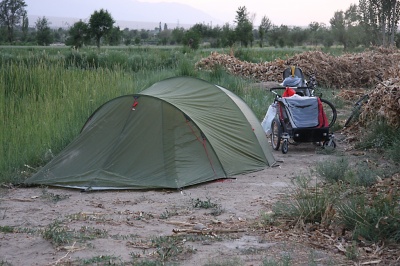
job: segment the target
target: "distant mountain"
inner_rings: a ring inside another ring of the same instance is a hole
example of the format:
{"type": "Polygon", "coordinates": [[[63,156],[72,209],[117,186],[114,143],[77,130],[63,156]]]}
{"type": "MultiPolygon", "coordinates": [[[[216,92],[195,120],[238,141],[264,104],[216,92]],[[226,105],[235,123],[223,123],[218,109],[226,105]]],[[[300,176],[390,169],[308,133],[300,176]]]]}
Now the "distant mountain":
{"type": "Polygon", "coordinates": [[[152,29],[161,23],[163,28],[165,22],[170,29],[177,25],[184,26],[193,25],[197,23],[202,23],[216,25],[222,25],[223,22],[215,18],[200,10],[187,5],[175,3],[147,3],[134,0],[45,0],[25,0],[27,13],[30,20],[30,24],[34,27],[37,18],[45,16],[51,22],[51,26],[56,27],[65,27],[72,24],[80,19],[87,22],[93,12],[102,8],[107,10],[117,22],[120,28],[143,28],[139,24],[147,25],[152,29]]]}

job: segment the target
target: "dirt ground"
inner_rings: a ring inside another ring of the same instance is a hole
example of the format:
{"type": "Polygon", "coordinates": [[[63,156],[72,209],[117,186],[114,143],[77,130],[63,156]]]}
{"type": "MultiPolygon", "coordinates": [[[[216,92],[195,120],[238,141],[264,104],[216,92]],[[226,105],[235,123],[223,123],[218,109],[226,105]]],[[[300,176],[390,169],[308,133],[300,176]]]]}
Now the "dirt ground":
{"type": "MultiPolygon", "coordinates": [[[[279,165],[258,172],[237,176],[231,179],[204,184],[177,191],[166,190],[82,192],[78,190],[39,187],[31,188],[1,188],[0,196],[0,265],[130,265],[140,261],[148,262],[155,261],[167,265],[354,265],[344,255],[337,250],[318,249],[305,243],[304,238],[288,232],[281,232],[259,225],[271,210],[272,204],[287,192],[293,177],[310,173],[310,169],[318,161],[331,160],[337,155],[321,154],[315,145],[306,143],[295,146],[290,145],[288,154],[283,154],[279,151],[273,151],[279,165]],[[174,235],[178,238],[166,238],[174,235]]],[[[337,149],[341,149],[340,135],[337,149]]]]}

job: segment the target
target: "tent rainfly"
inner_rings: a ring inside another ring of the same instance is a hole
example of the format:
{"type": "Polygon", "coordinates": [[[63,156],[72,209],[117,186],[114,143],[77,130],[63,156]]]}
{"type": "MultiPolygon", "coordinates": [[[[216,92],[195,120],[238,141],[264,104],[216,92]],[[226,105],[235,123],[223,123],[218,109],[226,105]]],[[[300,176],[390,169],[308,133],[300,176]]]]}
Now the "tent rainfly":
{"type": "Polygon", "coordinates": [[[265,134],[258,119],[245,102],[229,90],[200,79],[189,77],[174,77],[156,83],[147,89],[137,94],[121,96],[111,100],[102,105],[90,116],[79,135],[61,152],[35,174],[24,182],[29,185],[36,184],[74,188],[89,190],[179,188],[250,172],[259,171],[275,163],[265,134]]]}

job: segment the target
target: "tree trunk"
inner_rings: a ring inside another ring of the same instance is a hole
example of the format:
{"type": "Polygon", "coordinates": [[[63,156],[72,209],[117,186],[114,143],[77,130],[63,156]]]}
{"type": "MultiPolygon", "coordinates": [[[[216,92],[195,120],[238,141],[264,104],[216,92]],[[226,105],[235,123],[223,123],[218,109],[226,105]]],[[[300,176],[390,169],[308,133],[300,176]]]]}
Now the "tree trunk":
{"type": "Polygon", "coordinates": [[[390,40],[390,46],[395,46],[395,42],[394,40],[397,27],[396,22],[397,11],[396,13],[397,5],[397,0],[395,0],[394,2],[393,0],[392,13],[392,19],[390,33],[391,33],[390,40]]]}
{"type": "Polygon", "coordinates": [[[382,37],[382,46],[385,47],[386,47],[386,22],[383,16],[382,19],[381,31],[382,37]]]}

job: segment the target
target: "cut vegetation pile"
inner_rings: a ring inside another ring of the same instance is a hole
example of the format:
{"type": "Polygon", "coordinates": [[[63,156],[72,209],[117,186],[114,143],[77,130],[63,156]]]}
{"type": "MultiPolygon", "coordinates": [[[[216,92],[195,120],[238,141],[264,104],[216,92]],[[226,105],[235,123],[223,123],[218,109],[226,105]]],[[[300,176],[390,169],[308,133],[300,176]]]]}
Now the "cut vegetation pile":
{"type": "Polygon", "coordinates": [[[397,77],[391,78],[382,82],[378,84],[375,88],[369,95],[369,100],[361,113],[361,122],[366,123],[378,117],[384,117],[388,123],[390,125],[396,128],[400,127],[400,77],[400,71],[398,70],[397,77]]]}
{"type": "Polygon", "coordinates": [[[400,59],[400,54],[397,49],[381,48],[375,48],[361,53],[353,54],[345,54],[341,56],[334,56],[318,51],[310,51],[299,54],[285,60],[277,59],[271,62],[257,63],[252,63],[240,60],[230,55],[213,52],[210,56],[202,59],[195,64],[197,68],[212,70],[218,67],[223,67],[231,74],[254,79],[258,81],[269,81],[282,82],[282,72],[288,67],[293,65],[299,66],[307,77],[314,74],[319,84],[335,89],[354,88],[358,89],[363,88],[375,88],[370,96],[370,100],[365,106],[365,114],[363,111],[363,121],[365,122],[379,115],[385,117],[392,126],[400,125],[400,119],[398,115],[400,112],[400,79],[398,78],[400,73],[399,65],[400,59]]]}

